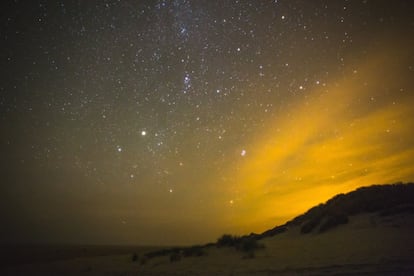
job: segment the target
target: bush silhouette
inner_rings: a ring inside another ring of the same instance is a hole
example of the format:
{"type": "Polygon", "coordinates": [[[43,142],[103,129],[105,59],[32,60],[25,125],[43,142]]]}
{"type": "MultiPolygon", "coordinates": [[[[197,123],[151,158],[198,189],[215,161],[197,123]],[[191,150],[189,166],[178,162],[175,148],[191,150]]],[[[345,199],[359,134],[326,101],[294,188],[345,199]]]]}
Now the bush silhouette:
{"type": "Polygon", "coordinates": [[[135,253],[133,253],[132,258],[131,257],[132,262],[136,262],[138,259],[138,255],[135,253]]]}
{"type": "Polygon", "coordinates": [[[153,251],[149,252],[144,255],[145,258],[150,259],[158,257],[169,256],[171,262],[179,261],[183,255],[184,257],[197,256],[202,256],[206,254],[203,250],[205,246],[195,245],[196,246],[186,247],[181,247],[167,248],[155,251],[153,251]]]}
{"type": "Polygon", "coordinates": [[[220,237],[217,241],[217,246],[220,247],[233,247],[237,245],[239,243],[240,239],[239,237],[230,235],[228,234],[224,234],[224,235],[220,237]]]}
{"type": "Polygon", "coordinates": [[[236,249],[238,251],[244,252],[246,254],[242,257],[245,259],[250,259],[255,257],[255,250],[260,249],[265,247],[257,241],[260,237],[260,235],[252,234],[248,236],[241,236],[243,237],[234,236],[227,234],[226,234],[222,236],[217,240],[217,247],[232,247],[236,249]]]}
{"type": "Polygon", "coordinates": [[[264,248],[264,247],[261,243],[260,245],[258,241],[256,238],[247,236],[248,237],[243,237],[239,239],[238,243],[236,244],[236,248],[241,251],[248,252],[252,252],[257,249],[264,248]]]}
{"type": "Polygon", "coordinates": [[[301,232],[302,234],[306,234],[312,232],[314,228],[316,228],[320,223],[321,219],[320,217],[316,217],[316,218],[311,219],[307,222],[301,227],[301,232]]]}
{"type": "Polygon", "coordinates": [[[176,252],[180,250],[177,248],[170,248],[168,249],[163,249],[155,251],[152,251],[145,254],[145,256],[149,259],[156,257],[166,256],[174,252],[176,252]]]}
{"type": "Polygon", "coordinates": [[[265,238],[266,237],[270,237],[283,233],[287,231],[288,227],[285,226],[287,225],[283,225],[281,226],[277,226],[271,229],[266,231],[261,234],[257,235],[259,239],[265,238]]]}
{"type": "Polygon", "coordinates": [[[181,254],[178,252],[173,252],[170,256],[169,260],[171,261],[169,262],[177,262],[181,260],[181,254]]]}
{"type": "Polygon", "coordinates": [[[407,213],[414,214],[414,204],[402,204],[389,209],[384,210],[380,212],[380,216],[384,216],[382,217],[389,216],[399,214],[407,213]]]}
{"type": "Polygon", "coordinates": [[[183,255],[184,257],[197,256],[201,256],[205,255],[205,252],[204,252],[202,247],[200,246],[191,246],[193,247],[184,248],[183,251],[183,255]]]}
{"type": "Polygon", "coordinates": [[[339,225],[343,224],[347,224],[349,220],[347,216],[344,214],[339,214],[337,215],[331,216],[326,219],[322,224],[319,230],[320,233],[324,232],[339,225]]]}
{"type": "MultiPolygon", "coordinates": [[[[323,222],[324,226],[321,226],[322,232],[326,231],[337,225],[347,223],[347,216],[351,216],[363,213],[370,213],[377,212],[381,215],[384,216],[402,213],[414,213],[414,183],[409,183],[405,184],[399,183],[387,185],[375,185],[367,187],[362,187],[346,194],[340,194],[332,198],[325,203],[309,209],[306,213],[301,215],[286,223],[285,227],[302,225],[301,229],[301,233],[305,234],[311,232],[323,222]]],[[[269,231],[262,234],[267,234],[269,231]]]]}

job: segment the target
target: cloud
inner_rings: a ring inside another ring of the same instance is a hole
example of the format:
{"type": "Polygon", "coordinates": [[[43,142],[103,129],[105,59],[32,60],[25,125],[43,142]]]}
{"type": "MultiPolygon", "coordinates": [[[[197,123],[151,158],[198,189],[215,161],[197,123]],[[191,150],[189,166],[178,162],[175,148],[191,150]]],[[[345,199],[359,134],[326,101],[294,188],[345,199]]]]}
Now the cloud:
{"type": "Polygon", "coordinates": [[[269,128],[248,147],[249,155],[247,159],[231,168],[229,173],[236,175],[233,185],[229,186],[236,199],[234,206],[237,210],[230,216],[236,227],[241,228],[247,225],[255,225],[262,230],[284,221],[271,221],[276,216],[281,219],[296,215],[338,193],[352,190],[358,187],[378,183],[387,183],[399,181],[409,181],[414,179],[414,171],[412,164],[414,157],[414,120],[413,97],[406,92],[406,84],[398,81],[402,74],[408,74],[405,64],[404,51],[399,51],[401,55],[387,56],[387,52],[379,51],[371,59],[367,59],[357,70],[351,68],[345,76],[331,81],[331,85],[312,91],[309,98],[300,101],[290,110],[290,114],[283,114],[267,124],[269,128]]]}

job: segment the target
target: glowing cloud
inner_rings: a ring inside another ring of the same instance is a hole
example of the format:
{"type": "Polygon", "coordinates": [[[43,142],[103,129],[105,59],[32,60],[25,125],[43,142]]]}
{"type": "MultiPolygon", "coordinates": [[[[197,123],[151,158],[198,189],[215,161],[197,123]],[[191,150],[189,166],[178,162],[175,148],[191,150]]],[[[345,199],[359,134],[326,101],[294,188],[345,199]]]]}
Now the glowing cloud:
{"type": "Polygon", "coordinates": [[[368,61],[356,70],[350,69],[346,77],[321,90],[312,92],[313,97],[307,101],[298,103],[291,111],[291,116],[282,116],[278,119],[269,123],[272,127],[249,147],[249,158],[230,170],[233,175],[238,174],[230,192],[237,195],[232,208],[238,208],[228,218],[240,232],[250,229],[264,230],[294,216],[340,192],[346,192],[364,185],[412,180],[414,176],[412,165],[414,158],[414,110],[411,106],[412,97],[400,87],[401,83],[395,80],[404,68],[404,55],[389,58],[383,53],[377,53],[372,60],[368,61]],[[406,100],[397,102],[394,98],[406,100]]]}

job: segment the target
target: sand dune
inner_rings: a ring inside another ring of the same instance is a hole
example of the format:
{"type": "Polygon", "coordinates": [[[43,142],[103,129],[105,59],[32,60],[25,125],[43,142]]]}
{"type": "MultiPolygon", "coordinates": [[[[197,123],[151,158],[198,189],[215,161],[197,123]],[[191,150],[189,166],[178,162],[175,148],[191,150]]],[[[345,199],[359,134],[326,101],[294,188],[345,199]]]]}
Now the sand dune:
{"type": "Polygon", "coordinates": [[[402,209],[397,201],[396,207],[378,212],[364,212],[350,215],[347,223],[338,225],[327,231],[321,232],[316,229],[304,235],[302,229],[306,221],[300,224],[290,223],[285,225],[287,231],[271,236],[254,236],[261,248],[251,250],[238,250],[234,247],[230,246],[219,247],[215,244],[199,247],[189,251],[185,248],[177,248],[173,251],[147,248],[131,248],[137,255],[136,261],[132,260],[132,253],[118,252],[113,251],[113,256],[109,251],[103,256],[91,255],[86,254],[61,260],[51,260],[29,264],[10,265],[0,270],[0,275],[274,275],[367,275],[414,275],[414,214],[410,205],[405,204],[402,209]]]}
{"type": "Polygon", "coordinates": [[[375,214],[364,214],[352,217],[349,223],[326,233],[305,235],[301,234],[298,226],[274,237],[265,238],[260,241],[266,248],[256,250],[253,258],[246,258],[244,253],[231,248],[218,248],[211,246],[203,249],[205,255],[197,257],[181,257],[180,261],[170,262],[170,256],[155,257],[141,264],[140,259],[148,249],[138,252],[138,262],[132,262],[130,254],[73,258],[65,260],[14,266],[3,269],[1,275],[163,275],[218,275],[263,275],[274,274],[289,275],[293,274],[316,275],[366,274],[379,275],[412,275],[414,271],[414,220],[413,214],[403,214],[385,218],[375,214]]]}

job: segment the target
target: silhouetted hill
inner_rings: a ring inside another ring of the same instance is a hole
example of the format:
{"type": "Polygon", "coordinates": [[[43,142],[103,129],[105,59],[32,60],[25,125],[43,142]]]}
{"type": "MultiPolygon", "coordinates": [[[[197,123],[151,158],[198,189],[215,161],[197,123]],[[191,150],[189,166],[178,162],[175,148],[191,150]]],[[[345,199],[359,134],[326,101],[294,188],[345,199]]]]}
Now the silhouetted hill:
{"type": "Polygon", "coordinates": [[[144,262],[152,259],[170,256],[170,262],[177,262],[182,257],[190,257],[205,256],[207,251],[213,248],[233,248],[246,254],[244,258],[254,258],[254,252],[259,249],[264,249],[264,244],[258,240],[277,235],[292,230],[297,234],[298,229],[301,234],[316,233],[322,233],[339,226],[343,224],[347,224],[352,217],[364,213],[375,213],[381,217],[386,216],[396,215],[404,213],[414,213],[414,183],[409,183],[405,184],[399,183],[398,184],[380,185],[375,185],[367,187],[362,187],[349,193],[336,195],[325,203],[312,208],[303,214],[284,224],[266,231],[261,234],[257,234],[251,233],[250,235],[236,236],[225,234],[218,239],[216,243],[187,247],[165,248],[160,250],[148,252],[144,255],[144,262]]]}
{"type": "MultiPolygon", "coordinates": [[[[414,199],[414,184],[394,184],[392,185],[377,185],[361,188],[349,193],[337,195],[325,203],[312,208],[303,214],[284,224],[262,233],[239,236],[224,234],[214,243],[187,247],[161,248],[156,249],[135,247],[126,255],[122,248],[108,251],[104,248],[95,252],[94,248],[63,248],[57,251],[52,248],[45,250],[34,248],[27,252],[34,256],[39,253],[39,261],[27,262],[26,253],[17,248],[21,260],[14,258],[15,262],[0,268],[0,275],[184,275],[370,275],[414,275],[414,199]]],[[[2,255],[6,264],[11,260],[9,254],[14,254],[6,247],[2,255]]]]}
{"type": "Polygon", "coordinates": [[[375,185],[367,187],[362,187],[349,193],[336,195],[325,203],[314,207],[310,209],[305,213],[282,225],[269,230],[257,236],[258,238],[262,238],[271,236],[285,232],[290,227],[297,226],[301,226],[301,233],[305,234],[317,231],[321,233],[339,225],[348,223],[349,217],[355,215],[362,213],[370,213],[377,212],[382,216],[386,216],[404,213],[414,213],[414,183],[408,183],[406,184],[398,183],[397,184],[381,185],[375,185]]]}

